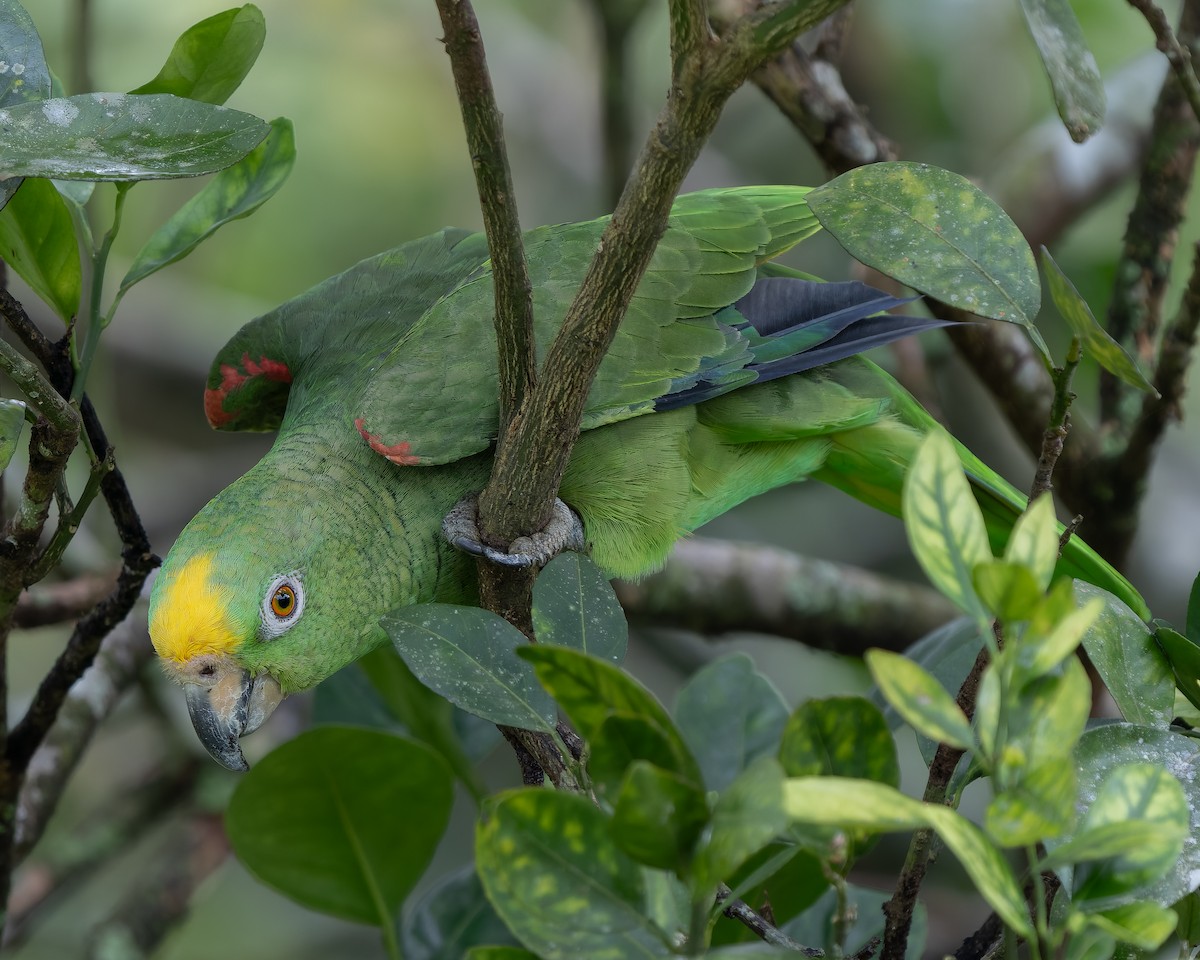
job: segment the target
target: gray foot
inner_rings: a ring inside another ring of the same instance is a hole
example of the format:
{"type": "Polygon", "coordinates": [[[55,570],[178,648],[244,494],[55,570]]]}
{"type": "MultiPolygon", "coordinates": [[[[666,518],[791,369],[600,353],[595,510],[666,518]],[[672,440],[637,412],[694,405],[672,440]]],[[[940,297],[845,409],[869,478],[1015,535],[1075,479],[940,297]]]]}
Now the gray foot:
{"type": "Polygon", "coordinates": [[[559,498],[555,499],[550,521],[544,529],[528,537],[520,537],[513,541],[507,552],[482,543],[477,526],[477,496],[473,495],[461,500],[451,509],[442,522],[442,533],[454,547],[472,554],[484,557],[497,564],[522,567],[541,566],[564,550],[583,551],[586,542],[581,518],[559,498]]]}

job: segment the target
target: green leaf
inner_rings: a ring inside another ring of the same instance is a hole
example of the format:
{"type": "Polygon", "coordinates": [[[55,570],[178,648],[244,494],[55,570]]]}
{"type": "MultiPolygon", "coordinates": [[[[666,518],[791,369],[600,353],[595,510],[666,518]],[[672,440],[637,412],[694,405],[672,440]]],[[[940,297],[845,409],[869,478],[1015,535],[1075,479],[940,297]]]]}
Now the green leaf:
{"type": "Polygon", "coordinates": [[[1046,844],[1051,849],[1042,866],[1050,869],[1076,863],[1073,878],[1067,877],[1074,903],[1091,910],[1106,909],[1137,899],[1151,899],[1168,904],[1179,898],[1172,883],[1162,887],[1163,875],[1180,872],[1178,862],[1189,831],[1188,801],[1179,782],[1161,766],[1141,761],[1108,767],[1098,785],[1093,786],[1094,770],[1081,770],[1081,796],[1088,807],[1076,832],[1062,844],[1046,844]],[[1147,893],[1151,884],[1155,885],[1153,896],[1147,893]]]}
{"type": "Polygon", "coordinates": [[[813,190],[806,197],[818,220],[852,256],[909,286],[957,308],[985,317],[1024,325],[1044,357],[1049,353],[1033,322],[1041,305],[1040,285],[1034,256],[1019,229],[995,202],[966,179],[947,170],[912,162],[881,162],[856,168],[813,190]]]}
{"type": "Polygon", "coordinates": [[[265,39],[266,25],[261,11],[251,3],[213,15],[191,26],[177,39],[165,64],[154,79],[131,92],[135,94],[168,94],[214,104],[223,104],[238,87],[256,61],[265,39]]]}
{"type": "Polygon", "coordinates": [[[953,810],[940,805],[922,803],[889,786],[870,781],[831,777],[803,777],[789,780],[784,786],[785,807],[789,815],[798,822],[882,832],[930,827],[934,829],[964,867],[978,891],[1007,924],[1020,936],[1031,936],[1033,932],[1020,887],[1002,854],[979,829],[953,810]]]}
{"type": "Polygon", "coordinates": [[[1170,664],[1143,621],[1121,600],[1104,590],[1082,581],[1075,581],[1076,603],[1084,604],[1094,597],[1100,597],[1104,603],[1103,609],[1082,638],[1082,645],[1126,720],[1151,725],[1168,723],[1172,717],[1175,683],[1170,664]]]}
{"type": "Polygon", "coordinates": [[[607,578],[590,558],[576,552],[564,552],[547,564],[534,583],[532,599],[532,619],[537,642],[569,647],[618,664],[624,660],[628,639],[628,629],[623,611],[607,578]]]}
{"type": "MultiPolygon", "coordinates": [[[[30,100],[46,99],[51,95],[51,77],[45,59],[40,37],[29,14],[17,0],[0,0],[0,50],[3,54],[4,67],[0,74],[0,108],[30,100]]],[[[0,180],[0,208],[4,207],[23,180],[18,177],[0,180]]]]}
{"type": "MultiPolygon", "coordinates": [[[[1098,795],[1112,771],[1127,764],[1143,764],[1148,758],[1164,765],[1183,787],[1191,811],[1200,810],[1200,743],[1162,728],[1124,723],[1109,723],[1087,731],[1080,740],[1074,755],[1080,779],[1080,795],[1086,803],[1098,795]]],[[[1196,844],[1186,843],[1181,854],[1171,867],[1168,876],[1137,893],[1136,899],[1152,900],[1162,905],[1174,904],[1195,886],[1195,877],[1200,875],[1200,849],[1196,844]]],[[[1200,831],[1200,821],[1193,820],[1189,832],[1193,837],[1200,831]]]]}
{"type": "Polygon", "coordinates": [[[385,615],[379,622],[410,670],[427,686],[461,708],[497,724],[554,733],[556,713],[552,698],[540,687],[530,666],[516,656],[517,649],[528,645],[524,636],[503,618],[481,608],[442,604],[425,604],[400,608],[385,615]]]}
{"type": "Polygon", "coordinates": [[[426,892],[406,915],[401,932],[404,957],[408,960],[459,960],[469,948],[486,945],[515,946],[517,942],[489,903],[473,866],[468,866],[447,876],[426,892]]]}
{"type": "Polygon", "coordinates": [[[121,283],[118,298],[142,279],[189,254],[223,225],[248,216],[277,192],[290,174],[295,158],[294,136],[291,122],[283,117],[271,122],[268,137],[240,161],[220,172],[153,234],[139,252],[121,283]]]}
{"type": "Polygon", "coordinates": [[[1157,950],[1175,930],[1179,919],[1175,912],[1157,904],[1145,901],[1134,902],[1089,916],[1090,922],[1122,942],[1130,944],[1139,950],[1150,951],[1157,950]]]}
{"type": "Polygon", "coordinates": [[[0,213],[0,257],[68,324],[78,311],[82,286],[82,275],[78,245],[70,213],[64,201],[48,180],[33,178],[23,182],[21,188],[0,213]]]}
{"type": "Polygon", "coordinates": [[[719,797],[713,809],[711,824],[696,852],[692,878],[693,899],[698,900],[728,878],[747,860],[783,832],[788,823],[783,794],[785,775],[775,758],[765,756],[753,761],[719,797]]]}
{"type": "Polygon", "coordinates": [[[615,799],[611,828],[612,837],[620,848],[637,862],[662,869],[680,872],[687,867],[698,838],[709,820],[708,804],[700,787],[643,760],[637,760],[629,768],[615,799]]]}
{"type": "Polygon", "coordinates": [[[1081,930],[1071,932],[1066,945],[1066,951],[1063,960],[1113,960],[1117,944],[1113,937],[1091,923],[1086,923],[1081,930]]]}
{"type": "Polygon", "coordinates": [[[273,751],[241,779],[229,805],[225,824],[232,845],[244,865],[263,882],[307,907],[350,920],[390,928],[404,898],[423,873],[448,822],[452,798],[452,778],[442,762],[422,745],[387,733],[356,728],[327,726],[310,730],[273,751]]]}
{"type": "Polygon", "coordinates": [[[900,773],[895,744],[882,713],[874,704],[862,697],[845,696],[809,700],[800,706],[788,720],[779,749],[779,760],[789,776],[828,775],[868,779],[899,787],[900,773]]]}
{"type": "Polygon", "coordinates": [[[999,846],[1010,847],[1030,846],[1065,833],[1073,824],[1077,785],[1074,768],[1057,761],[1031,768],[1015,783],[993,797],[986,810],[984,822],[985,831],[999,846]]]}
{"type": "Polygon", "coordinates": [[[788,715],[787,705],[769,680],[755,669],[753,661],[744,654],[736,653],[715,660],[693,675],[679,693],[675,708],[675,718],[683,737],[700,766],[707,788],[722,791],[756,758],[775,753],[788,715]]]}
{"type": "MultiPolygon", "coordinates": [[[[1140,370],[1137,364],[1121,345],[1111,337],[1097,321],[1089,306],[1046,249],[1042,246],[1041,251],[1048,291],[1060,315],[1066,320],[1074,335],[1078,337],[1086,353],[1093,358],[1106,370],[1137,389],[1158,396],[1158,392],[1140,370]]],[[[1025,4],[1034,0],[1022,0],[1025,4]]]]}
{"type": "Polygon", "coordinates": [[[923,441],[903,485],[902,510],[909,542],[915,556],[933,585],[959,607],[982,623],[991,620],[974,590],[973,571],[978,564],[992,562],[992,557],[982,513],[974,498],[953,445],[943,432],[935,430],[923,441]]]}
{"type": "Polygon", "coordinates": [[[313,694],[312,724],[316,725],[337,724],[371,728],[393,733],[409,733],[391,711],[374,688],[358,662],[354,662],[320,683],[313,694]]]}
{"type": "Polygon", "coordinates": [[[18,449],[23,429],[26,405],[23,401],[12,399],[0,399],[0,474],[5,470],[18,449]]]}
{"type": "Polygon", "coordinates": [[[125,182],[194,176],[218,171],[240,160],[266,136],[270,128],[264,121],[240,111],[161,94],[94,93],[18,104],[0,110],[0,133],[5,139],[5,150],[0,162],[0,179],[11,176],[125,182]]]}
{"type": "Polygon", "coordinates": [[[1031,631],[1020,643],[1018,653],[1023,670],[1029,675],[1037,676],[1048,672],[1076,651],[1083,637],[1096,621],[1106,606],[1099,597],[1092,597],[1077,608],[1071,611],[1044,636],[1038,636],[1031,631]]]}
{"type": "Polygon", "coordinates": [[[605,722],[612,713],[640,718],[652,728],[659,742],[665,742],[672,758],[671,770],[698,786],[703,783],[699,768],[677,728],[659,701],[641,685],[614,665],[568,648],[526,644],[517,655],[533,664],[539,679],[570,717],[577,731],[595,750],[606,728],[605,722]]]}
{"type": "Polygon", "coordinates": [[[476,865],[485,890],[496,911],[523,944],[545,960],[575,960],[580,957],[609,960],[671,955],[663,935],[644,914],[642,869],[619,849],[609,833],[607,817],[589,800],[581,796],[544,790],[517,790],[499,795],[489,806],[476,831],[476,865]]]}
{"type": "Polygon", "coordinates": [[[1021,0],[1021,6],[1050,82],[1059,115],[1074,142],[1083,142],[1102,126],[1105,114],[1106,100],[1102,76],[1068,0],[1021,0]]]}
{"type": "Polygon", "coordinates": [[[1200,708],[1200,646],[1168,626],[1159,626],[1154,632],[1153,637],[1167,658],[1174,676],[1177,688],[1195,707],[1200,708]]]}
{"type": "Polygon", "coordinates": [[[1046,492],[1032,502],[1018,518],[1014,525],[1005,549],[1004,560],[1013,563],[1020,564],[1028,569],[1043,592],[1050,587],[1057,562],[1059,549],[1059,537],[1052,496],[1046,492]]]}
{"type": "Polygon", "coordinates": [[[1188,638],[1192,639],[1195,643],[1200,644],[1200,573],[1198,573],[1191,587],[1185,622],[1185,632],[1188,638]]]}
{"type": "Polygon", "coordinates": [[[520,947],[506,946],[485,946],[481,947],[473,947],[463,955],[464,960],[539,960],[537,955],[520,947]]]}
{"type": "MultiPolygon", "coordinates": [[[[611,711],[605,717],[589,742],[588,770],[598,794],[603,795],[618,788],[634,761],[643,760],[665,771],[677,771],[679,763],[671,737],[653,720],[622,711],[611,711]]],[[[699,780],[689,781],[699,786],[699,780]]]]}
{"type": "Polygon", "coordinates": [[[1042,599],[1043,592],[1033,574],[1025,566],[1007,561],[994,560],[980,564],[974,568],[972,575],[974,589],[988,611],[1006,622],[1011,622],[1028,620],[1042,599]]]}
{"type": "MultiPolygon", "coordinates": [[[[882,939],[886,918],[884,906],[892,894],[847,883],[844,887],[844,902],[838,895],[838,891],[830,888],[802,915],[782,926],[783,932],[802,944],[824,950],[827,958],[839,955],[847,957],[860,953],[874,936],[882,939]],[[839,941],[838,934],[844,930],[844,942],[839,941]]],[[[915,906],[904,955],[909,960],[920,960],[925,954],[928,919],[924,905],[918,902],[915,906]]]]}
{"type": "Polygon", "coordinates": [[[885,698],[916,731],[938,741],[960,749],[969,749],[973,743],[971,724],[960,707],[936,679],[916,664],[901,655],[879,649],[868,650],[864,658],[873,679],[885,698]]]}

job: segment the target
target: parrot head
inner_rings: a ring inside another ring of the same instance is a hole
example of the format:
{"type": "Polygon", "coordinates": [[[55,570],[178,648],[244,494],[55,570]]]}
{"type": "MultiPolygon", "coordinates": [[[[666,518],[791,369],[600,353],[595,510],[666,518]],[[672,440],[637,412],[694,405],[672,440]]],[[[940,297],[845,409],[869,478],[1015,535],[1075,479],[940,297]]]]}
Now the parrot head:
{"type": "MultiPolygon", "coordinates": [[[[237,741],[261,726],[286,695],[312,687],[384,639],[376,620],[391,604],[365,570],[330,570],[325,524],[300,495],[275,482],[266,493],[251,472],[211,501],[186,527],[167,556],[150,597],[149,628],[153,644],[167,675],[184,687],[189,714],[198,736],[214,759],[233,770],[249,769],[237,741]],[[344,586],[357,580],[366,587],[363,596],[346,597],[344,586]]],[[[357,566],[372,560],[356,551],[350,554],[357,566]]]]}

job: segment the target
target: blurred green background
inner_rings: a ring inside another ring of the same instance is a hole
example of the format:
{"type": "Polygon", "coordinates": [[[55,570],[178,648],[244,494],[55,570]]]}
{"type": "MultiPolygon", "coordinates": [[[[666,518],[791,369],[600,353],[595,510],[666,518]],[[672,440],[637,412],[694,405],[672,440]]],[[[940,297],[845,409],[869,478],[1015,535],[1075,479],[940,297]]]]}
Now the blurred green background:
{"type": "MultiPolygon", "coordinates": [[[[226,338],[251,317],[368,255],[450,224],[476,228],[481,220],[433,0],[262,0],[269,38],[257,65],[229,105],[269,119],[282,114],[295,121],[297,167],[282,192],[252,217],[225,228],[195,254],[133,289],[105,338],[90,389],[160,554],[200,505],[255,460],[270,438],[211,433],[199,402],[210,359],[226,338]]],[[[1119,163],[1135,128],[1145,125],[1162,68],[1145,22],[1120,0],[1077,0],[1073,4],[1103,73],[1118,83],[1107,140],[1073,147],[1053,116],[1049,90],[1014,0],[869,0],[857,4],[844,65],[847,87],[906,158],[936,163],[978,180],[1002,200],[1021,197],[1023,181],[1055,163],[1067,180],[1103,163],[1119,163]]],[[[592,4],[583,0],[475,0],[507,135],[521,219],[525,225],[590,218],[608,210],[601,179],[597,35],[592,4]]],[[[382,956],[376,933],[309,914],[258,885],[232,862],[205,883],[191,917],[160,952],[163,958],[382,956]]],[[[757,540],[914,577],[901,526],[816,485],[764,496],[716,522],[706,534],[757,540]]],[[[1130,573],[1160,616],[1181,619],[1186,590],[1200,563],[1200,447],[1191,421],[1170,432],[1152,481],[1130,573]]],[[[826,177],[810,149],[756,88],[736,94],[685,187],[775,182],[818,183],[826,177]]],[[[91,0],[91,90],[129,90],[154,76],[179,32],[223,7],[207,0],[91,0]]],[[[656,644],[643,637],[634,643],[633,668],[669,698],[680,671],[735,644],[752,650],[789,699],[863,687],[857,666],[766,638],[737,638],[701,647],[683,637],[656,644]]],[[[988,400],[935,335],[925,342],[949,424],[983,456],[1026,487],[1032,466],[999,422],[988,400]]],[[[163,743],[128,709],[109,724],[68,795],[48,846],[143,768],[163,743]]],[[[54,958],[78,955],[89,929],[107,914],[161,840],[161,830],[59,905],[15,957],[54,958]]],[[[1133,188],[1127,181],[1054,243],[1055,256],[1102,317],[1133,188]]],[[[665,3],[651,3],[630,46],[637,137],[653,122],[667,85],[665,3]]],[[[131,195],[112,263],[116,278],[147,236],[200,186],[195,180],[142,184],[131,195]]],[[[25,0],[45,42],[49,64],[71,89],[70,44],[77,4],[68,0],[25,0]]],[[[18,708],[61,644],[61,631],[38,631],[14,642],[13,707],[18,708]]],[[[74,569],[111,565],[114,536],[99,510],[68,556],[74,569]]],[[[852,266],[836,244],[820,237],[805,244],[796,263],[831,280],[850,276],[852,266]]],[[[471,819],[464,809],[453,823],[443,861],[452,863],[470,843],[471,819]]],[[[494,764],[495,783],[513,782],[512,761],[501,755],[494,764]]],[[[1084,368],[1076,380],[1085,410],[1096,371],[1084,368]]],[[[1052,315],[1043,324],[1052,347],[1065,341],[1052,315]]],[[[1200,235],[1192,216],[1180,246],[1200,235]]],[[[101,187],[100,210],[109,209],[112,190],[101,187]]]]}

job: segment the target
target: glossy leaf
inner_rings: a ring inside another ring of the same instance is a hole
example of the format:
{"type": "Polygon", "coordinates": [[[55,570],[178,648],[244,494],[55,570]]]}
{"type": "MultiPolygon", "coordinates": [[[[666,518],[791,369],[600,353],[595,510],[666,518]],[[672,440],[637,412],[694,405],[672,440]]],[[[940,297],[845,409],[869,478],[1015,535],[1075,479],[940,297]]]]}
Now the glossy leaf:
{"type": "Polygon", "coordinates": [[[1004,554],[1005,561],[1022,565],[1028,569],[1043,592],[1049,588],[1057,562],[1059,549],[1059,537],[1052,496],[1047,493],[1038,497],[1018,518],[1012,529],[1004,554]]]}
{"type": "Polygon", "coordinates": [[[697,841],[709,820],[709,809],[704,793],[698,786],[643,760],[638,760],[631,765],[615,798],[611,827],[612,837],[623,851],[639,863],[665,870],[682,871],[690,861],[697,841]]]}
{"type": "Polygon", "coordinates": [[[424,684],[464,710],[498,724],[553,733],[556,715],[553,701],[538,683],[532,669],[515,654],[517,649],[529,644],[517,629],[498,616],[481,608],[442,604],[425,604],[399,608],[385,615],[379,622],[408,667],[424,684]]]}
{"type": "Polygon", "coordinates": [[[639,683],[614,665],[571,649],[540,645],[527,645],[519,651],[519,656],[532,663],[539,679],[569,716],[580,735],[595,747],[607,718],[614,713],[640,718],[647,723],[669,750],[672,760],[671,770],[699,786],[703,781],[697,764],[676,726],[659,701],[639,683]]]}
{"type": "Polygon", "coordinates": [[[244,865],[263,882],[307,907],[347,919],[384,927],[391,926],[402,901],[424,871],[448,822],[452,797],[452,779],[444,764],[421,744],[394,735],[360,728],[328,726],[313,729],[277,748],[242,777],[229,805],[226,824],[231,843],[244,865]]]}
{"type": "Polygon", "coordinates": [[[788,823],[783,794],[785,775],[778,762],[773,757],[760,757],[744,770],[732,784],[720,794],[714,806],[710,826],[697,850],[693,868],[693,894],[696,899],[727,879],[751,856],[784,832],[788,823]]]}
{"type": "Polygon", "coordinates": [[[1029,635],[1020,645],[1019,658],[1024,669],[1028,674],[1039,675],[1048,672],[1076,651],[1082,639],[1104,609],[1104,603],[1099,597],[1092,597],[1070,612],[1044,636],[1029,635]]]}
{"type": "MultiPolygon", "coordinates": [[[[1114,770],[1126,764],[1144,764],[1148,759],[1163,765],[1183,788],[1191,814],[1190,836],[1200,833],[1200,743],[1162,728],[1124,723],[1109,723],[1087,731],[1080,740],[1075,753],[1080,785],[1080,801],[1086,808],[1097,797],[1114,770]]],[[[1136,899],[1152,900],[1162,905],[1174,904],[1195,886],[1195,877],[1200,876],[1200,847],[1189,841],[1164,878],[1137,892],[1136,899]]],[[[1157,824],[1150,822],[1151,830],[1158,830],[1157,824]]]]}
{"type": "Polygon", "coordinates": [[[788,714],[787,705],[769,680],[755,669],[753,661],[744,654],[737,653],[717,659],[693,675],[680,692],[676,701],[675,718],[681,733],[699,764],[708,789],[723,790],[756,758],[775,754],[788,714]]]}
{"type": "Polygon", "coordinates": [[[936,679],[906,657],[888,651],[875,649],[867,651],[864,659],[874,681],[887,701],[916,731],[937,741],[962,749],[969,749],[973,742],[971,724],[960,707],[936,679]]]}
{"type": "Polygon", "coordinates": [[[1126,720],[1151,725],[1169,722],[1172,716],[1175,684],[1170,664],[1142,619],[1120,600],[1102,589],[1081,581],[1075,581],[1076,603],[1083,604],[1096,596],[1105,602],[1098,616],[1083,636],[1082,645],[1126,720]]]}
{"type": "Polygon", "coordinates": [[[779,749],[779,759],[788,776],[827,775],[868,779],[899,787],[900,773],[895,744],[882,713],[873,703],[861,697],[845,696],[809,700],[799,707],[788,720],[779,749]]]}
{"type": "Polygon", "coordinates": [[[5,151],[0,160],[0,177],[17,176],[124,182],[193,176],[215,172],[233,164],[252,150],[269,133],[268,123],[240,111],[163,94],[131,95],[120,93],[95,93],[23,103],[0,109],[0,133],[5,139],[5,151]]]}
{"type": "Polygon", "coordinates": [[[33,178],[22,183],[21,188],[0,213],[0,256],[60,318],[69,323],[78,311],[82,287],[82,273],[78,245],[71,217],[65,202],[48,180],[33,178]]]}
{"type": "Polygon", "coordinates": [[[973,496],[952,443],[941,431],[933,431],[923,442],[903,484],[902,511],[909,542],[915,556],[933,585],[966,613],[983,622],[991,619],[975,593],[973,582],[974,567],[993,560],[981,511],[973,496]]]}
{"type": "Polygon", "coordinates": [[[986,809],[984,827],[989,837],[1002,847],[1026,847],[1066,833],[1073,824],[1077,782],[1074,769],[1058,760],[1030,769],[1016,782],[994,796],[986,809]]]}
{"type": "Polygon", "coordinates": [[[1067,941],[1063,960],[1113,960],[1117,944],[1113,937],[1091,923],[1086,923],[1081,930],[1073,931],[1067,941]]]}
{"type": "Polygon", "coordinates": [[[580,957],[608,960],[671,955],[661,933],[644,914],[642,870],[620,850],[609,834],[607,817],[586,797],[545,790],[518,790],[499,795],[490,805],[476,830],[476,863],[480,878],[493,907],[522,943],[545,960],[575,960],[580,957]]]}
{"type": "MultiPolygon", "coordinates": [[[[603,795],[618,788],[634,761],[645,761],[665,771],[678,771],[680,765],[671,736],[652,720],[624,711],[609,711],[589,741],[588,770],[598,794],[603,795]]],[[[696,785],[700,786],[699,780],[689,780],[696,785]]]]}
{"type": "Polygon", "coordinates": [[[537,642],[569,647],[615,663],[624,661],[628,638],[628,629],[623,611],[608,580],[596,564],[584,555],[576,552],[564,552],[548,563],[535,580],[532,598],[532,616],[537,642]]]}
{"type": "MultiPolygon", "coordinates": [[[[1106,370],[1132,386],[1157,396],[1157,391],[1141,371],[1136,362],[1117,341],[1112,338],[1096,319],[1087,303],[1050,255],[1044,246],[1041,251],[1048,291],[1058,311],[1067,322],[1074,335],[1079,338],[1085,352],[1092,357],[1106,370]]],[[[1033,0],[1022,0],[1027,4],[1033,0]]]]}
{"type": "MultiPolygon", "coordinates": [[[[45,99],[51,96],[51,78],[45,59],[40,37],[29,14],[17,0],[0,0],[0,50],[3,54],[0,64],[0,108],[29,100],[45,99]]],[[[4,207],[23,180],[18,177],[0,179],[0,208],[4,207]]]]}
{"type": "Polygon", "coordinates": [[[283,117],[271,122],[268,137],[241,160],[217,174],[152,235],[139,252],[122,281],[118,295],[122,295],[134,284],[164,267],[185,257],[225,224],[248,216],[277,192],[290,174],[295,158],[294,136],[291,122],[283,117]]]}
{"type": "Polygon", "coordinates": [[[483,946],[470,948],[463,956],[464,960],[539,960],[537,955],[521,947],[507,946],[483,946]]]}
{"type": "Polygon", "coordinates": [[[1033,322],[1042,301],[1034,256],[1019,229],[993,200],[960,175],[924,164],[907,162],[881,162],[856,168],[811,191],[806,198],[818,220],[852,256],[909,286],[957,308],[984,317],[1018,323],[1026,328],[1043,354],[1049,354],[1033,322]]]}
{"type": "Polygon", "coordinates": [[[1147,901],[1136,901],[1089,916],[1089,921],[1122,942],[1127,943],[1139,950],[1148,951],[1157,950],[1175,930],[1179,919],[1174,911],[1147,901]]]}
{"type": "Polygon", "coordinates": [[[1200,643],[1200,573],[1198,573],[1191,587],[1185,622],[1185,634],[1196,643],[1200,643]]]}
{"type": "Polygon", "coordinates": [[[1200,708],[1200,647],[1189,638],[1166,626],[1159,626],[1154,632],[1153,637],[1167,658],[1174,676],[1177,689],[1195,706],[1200,708]]]}
{"type": "Polygon", "coordinates": [[[1001,853],[979,829],[953,810],[937,804],[926,804],[909,797],[892,787],[870,781],[831,777],[803,777],[789,780],[785,786],[785,806],[790,816],[799,822],[883,832],[931,827],[961,863],[978,891],[1007,924],[1021,936],[1030,936],[1033,932],[1019,884],[1001,853]]]}
{"type": "Polygon", "coordinates": [[[26,405],[23,401],[12,399],[0,399],[0,474],[5,470],[15,454],[19,446],[24,424],[26,405]]]}
{"type": "Polygon", "coordinates": [[[988,611],[1005,622],[1023,621],[1029,619],[1042,598],[1043,592],[1033,574],[1025,566],[1007,561],[997,560],[979,564],[973,571],[973,586],[980,600],[988,611]]]}
{"type": "Polygon", "coordinates": [[[393,733],[409,733],[394,715],[374,688],[358,662],[354,662],[320,683],[313,694],[312,724],[316,725],[337,724],[371,728],[393,733]]]}
{"type": "Polygon", "coordinates": [[[401,932],[404,957],[408,960],[459,960],[468,949],[483,945],[516,947],[516,941],[489,903],[473,866],[469,866],[448,875],[427,891],[406,915],[401,932]]]}
{"type": "Polygon", "coordinates": [[[265,39],[266,25],[261,11],[251,3],[211,16],[191,26],[176,41],[166,62],[154,79],[131,92],[135,94],[168,94],[214,104],[223,104],[238,87],[256,61],[265,39]]]}
{"type": "Polygon", "coordinates": [[[1103,80],[1095,59],[1087,45],[1081,28],[1068,0],[1021,0],[1021,6],[1050,82],[1059,115],[1073,141],[1082,142],[1099,130],[1104,121],[1106,102],[1103,80]]]}

